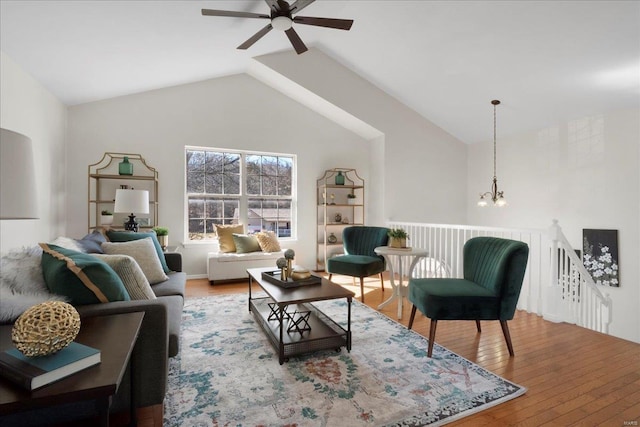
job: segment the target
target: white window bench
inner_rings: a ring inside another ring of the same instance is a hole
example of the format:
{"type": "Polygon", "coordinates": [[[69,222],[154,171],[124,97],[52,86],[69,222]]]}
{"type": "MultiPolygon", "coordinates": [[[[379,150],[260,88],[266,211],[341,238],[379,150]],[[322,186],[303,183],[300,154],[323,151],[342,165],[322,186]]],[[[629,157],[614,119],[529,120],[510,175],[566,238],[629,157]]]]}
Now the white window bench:
{"type": "Polygon", "coordinates": [[[237,254],[239,253],[230,253],[212,252],[208,253],[207,274],[211,285],[221,282],[227,282],[241,280],[248,280],[248,276],[246,271],[248,268],[273,267],[277,271],[276,260],[281,257],[284,257],[284,253],[285,249],[278,252],[256,252],[237,254]]]}

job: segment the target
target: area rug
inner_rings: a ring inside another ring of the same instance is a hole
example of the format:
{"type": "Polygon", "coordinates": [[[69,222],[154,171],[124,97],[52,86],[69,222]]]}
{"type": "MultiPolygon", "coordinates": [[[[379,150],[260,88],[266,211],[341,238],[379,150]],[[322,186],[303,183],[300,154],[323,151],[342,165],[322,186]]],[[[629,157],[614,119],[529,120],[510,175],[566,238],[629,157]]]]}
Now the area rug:
{"type": "MultiPolygon", "coordinates": [[[[181,354],[170,360],[168,390],[164,406],[164,426],[171,426],[409,426],[442,425],[507,401],[525,393],[526,389],[494,374],[436,344],[431,358],[427,358],[427,339],[357,301],[352,303],[352,352],[329,350],[292,358],[283,365],[279,364],[277,354],[249,311],[246,294],[186,299],[183,313],[181,354]]],[[[347,318],[346,299],[315,303],[326,314],[345,327],[347,318]]]]}

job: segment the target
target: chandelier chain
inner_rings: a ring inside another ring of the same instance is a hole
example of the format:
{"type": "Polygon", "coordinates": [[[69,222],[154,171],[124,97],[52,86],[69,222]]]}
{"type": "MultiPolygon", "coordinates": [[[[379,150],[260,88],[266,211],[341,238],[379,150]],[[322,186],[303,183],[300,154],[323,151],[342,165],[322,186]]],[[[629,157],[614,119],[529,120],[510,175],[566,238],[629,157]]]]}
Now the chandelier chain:
{"type": "Polygon", "coordinates": [[[496,104],[493,105],[494,109],[494,124],[493,122],[494,128],[494,139],[493,143],[494,147],[493,153],[494,167],[494,174],[493,176],[495,180],[497,178],[496,169],[497,158],[496,151],[496,104]]]}

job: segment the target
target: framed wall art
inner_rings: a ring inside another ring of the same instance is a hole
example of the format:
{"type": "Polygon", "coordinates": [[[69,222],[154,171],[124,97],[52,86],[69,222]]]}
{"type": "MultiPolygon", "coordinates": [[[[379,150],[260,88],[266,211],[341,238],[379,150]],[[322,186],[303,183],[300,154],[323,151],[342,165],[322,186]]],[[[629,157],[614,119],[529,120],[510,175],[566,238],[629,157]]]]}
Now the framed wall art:
{"type": "Polygon", "coordinates": [[[583,229],[583,263],[586,269],[590,274],[596,284],[605,286],[620,287],[620,274],[618,260],[618,230],[583,229]]]}

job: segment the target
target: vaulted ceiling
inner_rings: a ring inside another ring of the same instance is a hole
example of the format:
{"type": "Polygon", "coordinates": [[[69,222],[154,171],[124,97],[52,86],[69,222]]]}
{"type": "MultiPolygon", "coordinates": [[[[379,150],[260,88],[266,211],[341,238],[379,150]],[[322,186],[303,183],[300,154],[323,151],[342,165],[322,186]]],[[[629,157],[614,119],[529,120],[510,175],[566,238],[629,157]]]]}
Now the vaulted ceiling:
{"type": "MultiPolygon", "coordinates": [[[[305,44],[318,48],[466,143],[491,140],[493,131],[491,99],[500,99],[499,132],[504,135],[538,129],[566,120],[616,109],[640,107],[640,1],[364,1],[317,0],[303,10],[300,15],[354,19],[352,30],[345,31],[293,24],[305,44]]],[[[14,1],[0,0],[0,47],[5,53],[67,105],[72,105],[246,71],[252,57],[292,48],[284,33],[273,30],[245,52],[235,48],[265,25],[264,20],[201,16],[201,8],[269,13],[265,1],[14,1]]]]}

